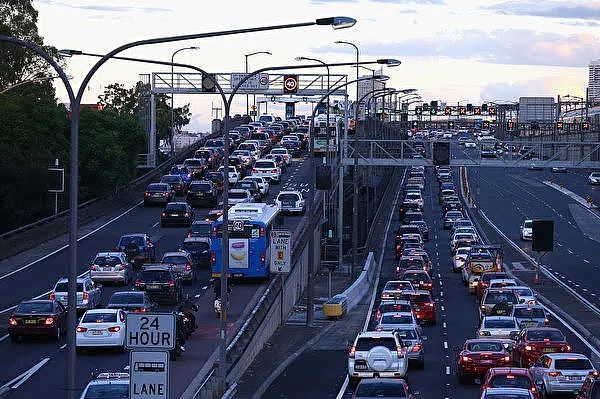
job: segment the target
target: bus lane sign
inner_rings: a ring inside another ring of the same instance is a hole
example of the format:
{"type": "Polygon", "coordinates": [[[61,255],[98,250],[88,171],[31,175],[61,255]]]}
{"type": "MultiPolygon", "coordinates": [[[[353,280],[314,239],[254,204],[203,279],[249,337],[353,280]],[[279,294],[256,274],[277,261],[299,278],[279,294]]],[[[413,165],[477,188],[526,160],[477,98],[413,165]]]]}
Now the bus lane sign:
{"type": "Polygon", "coordinates": [[[271,233],[270,264],[270,273],[290,273],[291,269],[291,232],[287,230],[272,230],[271,233]]]}

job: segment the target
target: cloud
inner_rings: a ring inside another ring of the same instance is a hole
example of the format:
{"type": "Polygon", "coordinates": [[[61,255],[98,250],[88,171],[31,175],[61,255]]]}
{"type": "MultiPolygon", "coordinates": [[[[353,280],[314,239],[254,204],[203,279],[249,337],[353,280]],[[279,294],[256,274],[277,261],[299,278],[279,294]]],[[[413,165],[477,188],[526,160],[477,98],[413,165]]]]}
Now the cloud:
{"type": "Polygon", "coordinates": [[[548,77],[513,83],[507,82],[490,83],[482,87],[480,97],[484,101],[518,101],[519,97],[524,96],[545,96],[554,97],[556,92],[556,79],[548,77]]]}
{"type": "Polygon", "coordinates": [[[444,0],[373,0],[376,2],[388,3],[401,4],[423,4],[438,5],[442,5],[446,4],[444,0]]]}
{"type": "Polygon", "coordinates": [[[600,27],[600,22],[585,20],[583,21],[572,21],[564,22],[560,23],[563,25],[572,26],[579,26],[597,28],[595,27],[600,27]]]}
{"type": "Polygon", "coordinates": [[[579,19],[584,19],[595,20],[600,19],[600,4],[597,2],[574,2],[570,4],[566,4],[562,1],[543,1],[517,0],[515,1],[508,1],[484,7],[485,9],[493,11],[499,14],[533,16],[556,18],[579,19]]]}
{"type": "Polygon", "coordinates": [[[120,6],[116,6],[93,4],[69,4],[57,1],[51,0],[38,0],[39,2],[50,5],[55,6],[60,6],[77,9],[102,12],[118,13],[125,12],[145,12],[149,13],[160,12],[169,12],[173,11],[170,9],[155,7],[142,7],[120,6]]]}
{"type": "Polygon", "coordinates": [[[311,0],[311,3],[314,4],[319,4],[338,3],[355,3],[358,1],[356,0],[311,0]]]}
{"type": "MultiPolygon", "coordinates": [[[[438,35],[389,43],[380,43],[363,45],[361,49],[363,53],[379,56],[386,55],[400,58],[407,57],[430,58],[472,59],[482,62],[498,64],[563,66],[578,67],[587,66],[592,54],[600,54],[600,43],[599,38],[587,33],[581,34],[561,35],[557,33],[540,33],[533,31],[521,29],[509,29],[486,32],[479,30],[469,30],[458,32],[454,34],[438,35]]],[[[340,52],[340,49],[331,46],[312,49],[318,52],[340,52]]]]}

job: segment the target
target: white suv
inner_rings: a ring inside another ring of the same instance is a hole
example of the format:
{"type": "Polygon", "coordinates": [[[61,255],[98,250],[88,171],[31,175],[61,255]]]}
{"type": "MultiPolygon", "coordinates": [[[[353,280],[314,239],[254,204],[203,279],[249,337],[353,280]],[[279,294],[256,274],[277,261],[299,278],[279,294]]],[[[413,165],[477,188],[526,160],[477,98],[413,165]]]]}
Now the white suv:
{"type": "MultiPolygon", "coordinates": [[[[235,166],[228,166],[228,179],[230,184],[234,184],[237,183],[240,178],[240,173],[235,166]]],[[[217,171],[224,173],[224,166],[220,166],[217,171]]]]}
{"type": "Polygon", "coordinates": [[[351,382],[353,383],[362,378],[373,378],[377,377],[388,378],[404,378],[407,372],[408,366],[408,361],[406,355],[406,350],[401,339],[396,333],[383,331],[377,332],[360,332],[349,350],[348,363],[348,375],[351,382]]]}
{"type": "Polygon", "coordinates": [[[520,229],[520,236],[522,240],[532,240],[532,220],[525,220],[521,226],[520,229]]]}
{"type": "Polygon", "coordinates": [[[255,164],[252,170],[252,175],[267,178],[270,182],[275,184],[279,184],[281,180],[281,170],[277,165],[275,161],[267,159],[259,159],[255,164]]]}
{"type": "Polygon", "coordinates": [[[299,191],[281,191],[278,195],[275,201],[281,212],[294,213],[304,214],[305,210],[305,201],[302,195],[299,191]]]}
{"type": "Polygon", "coordinates": [[[589,184],[595,185],[599,185],[600,183],[600,172],[592,172],[589,176],[588,178],[589,184]]]}

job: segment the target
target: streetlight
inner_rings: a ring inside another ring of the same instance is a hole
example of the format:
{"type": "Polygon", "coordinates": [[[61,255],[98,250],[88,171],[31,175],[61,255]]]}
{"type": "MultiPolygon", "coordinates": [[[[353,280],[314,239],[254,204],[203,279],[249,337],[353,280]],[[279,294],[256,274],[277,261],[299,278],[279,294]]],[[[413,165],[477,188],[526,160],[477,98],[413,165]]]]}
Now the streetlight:
{"type": "MultiPolygon", "coordinates": [[[[44,50],[32,43],[4,35],[0,35],[0,41],[7,42],[31,49],[47,61],[60,74],[68,93],[71,104],[70,171],[70,186],[69,207],[70,211],[69,226],[69,262],[68,285],[68,315],[67,344],[68,348],[67,363],[66,394],[68,398],[75,398],[75,381],[76,365],[75,342],[75,329],[77,322],[76,311],[76,301],[77,289],[76,285],[77,273],[78,195],[78,148],[80,105],[85,91],[91,79],[98,69],[109,59],[125,50],[143,45],[165,43],[204,38],[285,29],[318,25],[323,26],[328,25],[335,29],[349,28],[356,23],[355,19],[347,17],[327,17],[308,22],[241,29],[165,37],[141,40],[125,44],[111,51],[102,57],[88,72],[82,82],[76,95],[69,84],[64,72],[44,50]]],[[[228,143],[228,132],[226,128],[225,135],[225,143],[228,143]]],[[[225,145],[225,155],[228,155],[228,146],[225,145]]],[[[154,159],[155,154],[148,154],[154,159]]],[[[228,229],[224,229],[224,237],[228,229]]]]}
{"type": "Polygon", "coordinates": [[[334,42],[336,44],[343,44],[351,46],[355,49],[356,53],[356,78],[357,82],[356,87],[356,96],[357,102],[356,106],[358,106],[359,86],[359,72],[360,64],[359,66],[360,55],[360,51],[358,46],[351,42],[339,40],[334,42]]]}
{"type": "MultiPolygon", "coordinates": [[[[252,53],[246,54],[244,55],[245,59],[245,69],[246,75],[248,72],[248,58],[255,55],[262,55],[260,54],[267,55],[272,55],[272,53],[268,51],[257,51],[252,53]]],[[[250,95],[246,94],[246,115],[250,116],[249,115],[249,96],[250,95]]],[[[253,100],[254,106],[256,102],[255,99],[255,94],[253,94],[253,100]]],[[[254,116],[252,120],[255,120],[254,116]]]]}
{"type": "Polygon", "coordinates": [[[174,105],[174,68],[173,64],[175,55],[182,51],[189,50],[197,50],[200,48],[196,46],[192,46],[188,47],[184,47],[177,50],[172,54],[171,59],[171,88],[173,92],[171,95],[171,105],[170,116],[171,120],[170,127],[170,145],[171,149],[170,153],[172,157],[174,154],[174,111],[173,109],[174,105]]]}
{"type": "MultiPolygon", "coordinates": [[[[375,75],[376,70],[363,66],[359,66],[359,68],[361,68],[371,72],[374,77],[375,75]]],[[[373,79],[372,82],[372,91],[376,90],[375,89],[375,79],[373,79]]],[[[363,95],[363,100],[357,101],[358,102],[357,107],[363,101],[365,97],[363,95]]],[[[366,118],[367,109],[365,106],[365,116],[366,118]]]]}

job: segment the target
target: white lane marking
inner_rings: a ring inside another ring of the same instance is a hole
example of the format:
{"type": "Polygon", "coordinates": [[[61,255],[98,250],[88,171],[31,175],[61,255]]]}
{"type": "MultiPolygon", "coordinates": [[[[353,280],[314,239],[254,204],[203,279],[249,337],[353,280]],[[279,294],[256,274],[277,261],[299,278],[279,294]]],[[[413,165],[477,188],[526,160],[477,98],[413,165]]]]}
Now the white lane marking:
{"type": "Polygon", "coordinates": [[[66,343],[62,345],[59,349],[61,349],[61,350],[65,348],[66,348],[67,344],[66,343]]]}
{"type": "Polygon", "coordinates": [[[567,249],[570,254],[574,254],[572,253],[574,252],[569,249],[567,249]]]}
{"type": "Polygon", "coordinates": [[[1,337],[0,338],[0,342],[1,342],[9,337],[9,334],[7,334],[1,337]]]}
{"type": "Polygon", "coordinates": [[[557,245],[563,247],[561,246],[563,245],[558,242],[556,242],[557,245]]]}
{"type": "Polygon", "coordinates": [[[440,295],[442,298],[444,294],[443,295],[443,291],[442,292],[441,290],[440,295]]]}
{"type": "Polygon", "coordinates": [[[583,259],[583,261],[589,264],[591,262],[587,260],[588,259],[583,259]]]}
{"type": "Polygon", "coordinates": [[[156,223],[152,225],[153,228],[159,226],[157,225],[161,222],[159,221],[157,221],[156,223]]]}
{"type": "Polygon", "coordinates": [[[444,329],[447,328],[446,322],[443,322],[443,325],[442,325],[444,329]]]}
{"type": "MultiPolygon", "coordinates": [[[[0,275],[0,280],[4,279],[13,275],[34,265],[44,260],[69,247],[68,244],[58,248],[58,249],[47,254],[42,257],[35,260],[15,270],[1,276],[0,275]]],[[[124,216],[143,203],[143,201],[141,201],[136,204],[121,214],[115,217],[97,228],[77,239],[77,243],[78,242],[92,235],[110,224],[124,216]]]]}
{"type": "Polygon", "coordinates": [[[445,311],[445,309],[443,305],[441,307],[442,312],[443,311],[445,311]]]}
{"type": "Polygon", "coordinates": [[[445,340],[443,344],[445,349],[448,349],[448,342],[446,341],[445,340]]]}
{"type": "Polygon", "coordinates": [[[446,375],[450,375],[450,366],[446,366],[446,375]]]}
{"type": "Polygon", "coordinates": [[[38,370],[48,362],[51,358],[45,358],[12,380],[3,385],[0,389],[0,395],[6,392],[10,389],[15,389],[25,382],[38,370]]]}
{"type": "Polygon", "coordinates": [[[440,287],[443,286],[443,282],[441,279],[439,282],[440,287]]]}

